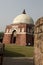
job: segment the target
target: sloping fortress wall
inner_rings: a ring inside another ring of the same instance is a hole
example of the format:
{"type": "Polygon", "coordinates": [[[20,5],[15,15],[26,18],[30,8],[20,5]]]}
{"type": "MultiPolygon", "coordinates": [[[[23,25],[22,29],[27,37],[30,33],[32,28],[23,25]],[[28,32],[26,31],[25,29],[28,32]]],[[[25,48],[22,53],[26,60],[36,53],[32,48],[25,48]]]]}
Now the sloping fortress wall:
{"type": "Polygon", "coordinates": [[[34,35],[34,57],[35,65],[43,65],[43,17],[42,17],[38,19],[35,25],[35,29],[33,30],[35,30],[34,35]]]}

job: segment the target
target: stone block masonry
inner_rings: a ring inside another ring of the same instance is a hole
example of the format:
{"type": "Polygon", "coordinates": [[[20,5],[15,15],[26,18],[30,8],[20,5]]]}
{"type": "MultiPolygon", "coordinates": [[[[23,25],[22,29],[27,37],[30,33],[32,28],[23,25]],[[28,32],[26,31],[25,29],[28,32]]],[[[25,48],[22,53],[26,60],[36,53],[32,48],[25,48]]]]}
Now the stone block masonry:
{"type": "Polygon", "coordinates": [[[43,17],[42,17],[38,19],[35,25],[35,29],[34,36],[34,57],[35,65],[43,65],[43,17]]]}

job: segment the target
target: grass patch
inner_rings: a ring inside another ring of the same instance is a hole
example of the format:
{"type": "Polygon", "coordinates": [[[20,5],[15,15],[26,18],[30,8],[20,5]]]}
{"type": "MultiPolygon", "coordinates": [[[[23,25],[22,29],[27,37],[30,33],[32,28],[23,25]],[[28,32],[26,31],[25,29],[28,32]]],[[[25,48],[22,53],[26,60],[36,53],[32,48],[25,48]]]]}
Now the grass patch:
{"type": "Polygon", "coordinates": [[[27,46],[19,46],[12,44],[8,44],[6,45],[5,46],[5,52],[4,56],[11,57],[33,57],[33,52],[34,48],[30,46],[31,47],[27,46]]]}

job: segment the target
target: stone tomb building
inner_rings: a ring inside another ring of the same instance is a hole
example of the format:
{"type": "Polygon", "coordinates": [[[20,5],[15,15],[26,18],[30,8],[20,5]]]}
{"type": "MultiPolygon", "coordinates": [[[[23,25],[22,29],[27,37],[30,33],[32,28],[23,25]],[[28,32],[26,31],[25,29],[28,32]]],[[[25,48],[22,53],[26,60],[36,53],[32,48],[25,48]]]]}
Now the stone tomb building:
{"type": "Polygon", "coordinates": [[[7,44],[11,44],[9,43],[14,44],[15,44],[23,46],[28,45],[33,45],[34,43],[34,22],[32,18],[28,15],[26,14],[25,9],[22,14],[19,15],[15,18],[14,19],[13,24],[11,24],[7,26],[6,27],[5,33],[4,34],[3,43],[7,44]]]}
{"type": "Polygon", "coordinates": [[[42,17],[38,19],[35,25],[35,29],[34,36],[34,55],[35,65],[43,65],[43,17],[42,17]]]}

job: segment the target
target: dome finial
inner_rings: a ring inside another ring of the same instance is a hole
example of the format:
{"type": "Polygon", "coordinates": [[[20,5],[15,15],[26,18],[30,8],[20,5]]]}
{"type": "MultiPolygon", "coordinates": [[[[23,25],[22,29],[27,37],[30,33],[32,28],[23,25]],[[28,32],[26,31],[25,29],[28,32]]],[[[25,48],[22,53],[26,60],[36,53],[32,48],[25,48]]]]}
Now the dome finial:
{"type": "Polygon", "coordinates": [[[25,9],[24,9],[22,13],[25,14],[26,14],[25,9]]]}

